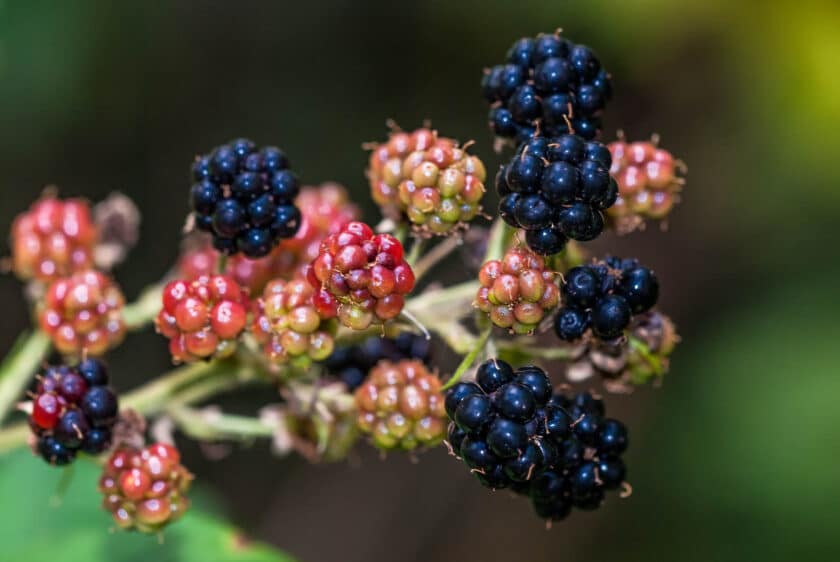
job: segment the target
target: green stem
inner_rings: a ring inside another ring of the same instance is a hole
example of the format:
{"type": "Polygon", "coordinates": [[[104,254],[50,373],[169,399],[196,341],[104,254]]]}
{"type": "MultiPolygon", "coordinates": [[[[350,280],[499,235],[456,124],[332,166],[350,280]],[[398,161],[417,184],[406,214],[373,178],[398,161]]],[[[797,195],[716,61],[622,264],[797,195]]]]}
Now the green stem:
{"type": "Polygon", "coordinates": [[[202,440],[238,440],[250,438],[259,438],[272,437],[276,428],[257,418],[227,414],[211,409],[200,410],[184,407],[169,408],[168,413],[184,433],[195,439],[202,440]]]}
{"type": "Polygon", "coordinates": [[[656,376],[661,376],[664,374],[665,370],[659,358],[651,352],[648,346],[642,341],[633,337],[629,337],[628,342],[631,348],[635,350],[650,366],[656,376]]]}
{"type": "Polygon", "coordinates": [[[141,294],[136,301],[125,306],[123,310],[123,318],[129,331],[139,331],[154,320],[161,308],[161,304],[163,284],[155,284],[145,289],[141,294]]]}
{"type": "MultiPolygon", "coordinates": [[[[410,266],[414,269],[417,262],[421,255],[423,250],[426,245],[426,239],[420,238],[415,238],[410,251],[406,258],[406,260],[410,266]]],[[[416,278],[416,271],[415,276],[416,278]]]]}
{"type": "Polygon", "coordinates": [[[492,331],[492,326],[488,326],[479,336],[472,350],[466,355],[449,380],[443,385],[442,390],[447,390],[456,384],[473,364],[486,345],[492,331]]]}
{"type": "Polygon", "coordinates": [[[496,345],[499,350],[524,354],[530,357],[537,357],[548,360],[564,360],[574,358],[576,355],[575,348],[563,346],[557,347],[535,347],[531,345],[533,342],[520,338],[512,340],[501,340],[496,342],[496,345]]]}
{"type": "Polygon", "coordinates": [[[31,333],[21,335],[12,349],[0,365],[0,424],[4,420],[14,405],[21,397],[31,378],[45,358],[51,348],[51,342],[48,336],[39,330],[31,333]]]}
{"type": "Polygon", "coordinates": [[[484,262],[495,260],[500,260],[504,255],[506,249],[510,244],[511,240],[515,234],[515,230],[504,222],[501,218],[497,218],[491,228],[488,239],[487,249],[485,255],[484,262]]]}
{"type": "Polygon", "coordinates": [[[412,261],[412,268],[417,280],[421,279],[425,274],[441,261],[451,254],[454,250],[458,248],[461,243],[461,239],[457,237],[452,236],[439,243],[426,253],[423,257],[416,261],[415,265],[412,261]]]}

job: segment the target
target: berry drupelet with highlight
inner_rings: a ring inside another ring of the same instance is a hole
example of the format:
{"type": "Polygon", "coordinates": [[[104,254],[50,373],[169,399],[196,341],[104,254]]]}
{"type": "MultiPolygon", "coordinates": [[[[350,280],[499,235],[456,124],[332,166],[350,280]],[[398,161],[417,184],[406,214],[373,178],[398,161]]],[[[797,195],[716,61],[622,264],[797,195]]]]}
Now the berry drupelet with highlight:
{"type": "Polygon", "coordinates": [[[383,360],[372,369],[368,378],[355,392],[355,400],[358,411],[357,426],[365,433],[371,436],[373,444],[378,448],[387,450],[392,449],[412,450],[420,446],[431,447],[442,442],[446,433],[446,413],[440,380],[418,360],[404,360],[397,362],[383,360]]]}
{"type": "Polygon", "coordinates": [[[67,357],[80,357],[84,355],[100,356],[123,341],[126,330],[122,315],[124,304],[124,298],[118,286],[105,274],[92,270],[86,270],[65,278],[61,278],[51,283],[43,300],[39,303],[38,310],[39,323],[42,330],[51,337],[53,344],[58,352],[67,357]]]}
{"type": "Polygon", "coordinates": [[[518,334],[532,333],[545,316],[558,305],[560,295],[558,287],[555,282],[556,275],[551,271],[547,270],[543,259],[526,248],[515,247],[509,250],[501,260],[492,260],[484,264],[479,273],[480,286],[474,303],[478,309],[487,314],[494,324],[518,334]]]}
{"type": "Polygon", "coordinates": [[[403,257],[403,246],[397,239],[389,234],[374,234],[369,225],[354,221],[345,226],[339,233],[330,235],[322,242],[319,255],[307,269],[306,276],[309,281],[318,291],[314,299],[317,310],[324,317],[338,316],[343,325],[356,330],[364,330],[374,323],[383,323],[398,317],[405,303],[405,295],[413,289],[415,281],[414,273],[403,257]]]}
{"type": "Polygon", "coordinates": [[[534,38],[521,38],[508,50],[506,63],[487,70],[482,81],[483,96],[491,105],[489,120],[491,128],[497,137],[521,143],[538,133],[554,136],[570,132],[570,127],[585,139],[594,139],[601,129],[601,113],[612,95],[611,78],[591,49],[584,45],[575,44],[558,34],[541,34],[534,38]]]}
{"type": "Polygon", "coordinates": [[[61,200],[52,196],[45,196],[32,205],[28,211],[18,216],[13,223],[11,232],[12,250],[12,270],[22,280],[34,279],[46,283],[92,268],[94,261],[94,247],[98,238],[98,229],[92,220],[88,202],[77,199],[61,200]]]}
{"type": "Polygon", "coordinates": [[[235,352],[238,338],[246,328],[250,304],[246,291],[228,276],[214,275],[201,277],[192,281],[177,280],[171,282],[163,289],[162,308],[156,319],[156,327],[159,333],[170,340],[170,353],[176,363],[227,357],[235,352]]]}
{"type": "Polygon", "coordinates": [[[280,149],[273,147],[259,148],[248,139],[238,139],[216,148],[207,155],[197,157],[192,167],[191,207],[196,228],[213,234],[214,248],[227,255],[241,253],[250,258],[258,258],[269,254],[280,240],[294,237],[300,225],[302,215],[294,203],[299,191],[298,178],[289,168],[289,160],[280,149]]]}
{"type": "Polygon", "coordinates": [[[653,271],[640,265],[638,260],[608,257],[603,261],[573,268],[566,273],[561,284],[562,307],[555,318],[555,330],[559,338],[569,342],[579,340],[590,329],[595,337],[601,340],[612,340],[622,335],[629,325],[634,315],[645,313],[655,306],[659,292],[659,283],[653,271]]]}
{"type": "Polygon", "coordinates": [[[535,474],[554,465],[559,453],[554,441],[547,433],[546,407],[552,393],[551,384],[545,372],[534,366],[526,366],[515,370],[506,362],[496,359],[492,359],[480,364],[476,374],[476,382],[459,382],[447,392],[445,406],[447,414],[453,422],[449,428],[448,441],[453,451],[471,470],[483,485],[494,489],[509,488],[519,491],[527,490],[527,484],[535,474]]]}
{"type": "Polygon", "coordinates": [[[97,455],[110,448],[113,427],[118,413],[118,398],[108,385],[109,381],[105,365],[95,359],[85,359],[77,367],[61,366],[49,367],[43,375],[39,377],[33,398],[29,424],[37,440],[34,449],[44,460],[53,465],[63,465],[71,463],[79,452],[97,455]]]}
{"type": "Polygon", "coordinates": [[[114,521],[119,528],[125,530],[135,530],[146,533],[156,533],[182,516],[189,507],[190,503],[186,495],[194,476],[180,464],[180,454],[172,445],[156,443],[142,449],[120,448],[112,454],[105,465],[99,484],[99,490],[103,495],[103,507],[112,514],[114,521]]]}
{"type": "Polygon", "coordinates": [[[536,137],[522,144],[508,164],[502,167],[496,177],[496,188],[500,197],[499,214],[511,226],[524,229],[527,246],[540,255],[553,255],[563,250],[568,240],[589,241],[598,237],[604,229],[604,212],[615,203],[618,192],[617,182],[609,175],[611,156],[606,146],[596,141],[587,141],[576,135],[569,134],[551,138],[536,137]]]}
{"type": "Polygon", "coordinates": [[[273,362],[284,363],[291,361],[299,366],[306,367],[314,360],[319,361],[326,359],[334,350],[334,337],[336,329],[334,315],[325,317],[320,314],[313,301],[317,292],[306,279],[299,278],[291,281],[275,280],[269,283],[265,289],[261,298],[254,302],[254,316],[252,331],[260,343],[264,345],[265,353],[273,362]]]}
{"type": "Polygon", "coordinates": [[[559,454],[553,466],[536,473],[530,484],[530,496],[534,509],[538,516],[548,520],[561,520],[566,518],[574,508],[584,511],[592,511],[601,506],[605,496],[605,492],[622,488],[629,490],[625,482],[626,468],[621,458],[628,445],[628,432],[623,423],[617,420],[605,417],[605,409],[602,400],[587,392],[573,395],[555,394],[546,407],[547,430],[549,436],[558,447],[559,454]]]}
{"type": "Polygon", "coordinates": [[[658,147],[658,138],[654,137],[652,141],[627,142],[622,139],[608,145],[612,156],[612,164],[610,172],[618,184],[618,197],[615,204],[608,210],[608,218],[613,221],[619,234],[634,230],[643,224],[646,219],[659,220],[665,219],[679,200],[679,195],[685,182],[682,176],[685,171],[685,165],[666,150],[658,147]]]}

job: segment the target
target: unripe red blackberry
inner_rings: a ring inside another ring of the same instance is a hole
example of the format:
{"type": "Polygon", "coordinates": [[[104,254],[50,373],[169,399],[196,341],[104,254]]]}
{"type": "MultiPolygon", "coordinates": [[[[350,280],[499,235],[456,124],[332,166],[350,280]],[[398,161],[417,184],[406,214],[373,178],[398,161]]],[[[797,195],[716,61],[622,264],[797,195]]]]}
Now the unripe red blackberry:
{"type": "Polygon", "coordinates": [[[357,425],[364,432],[370,435],[375,446],[382,449],[397,449],[409,450],[421,446],[433,446],[443,441],[447,426],[444,399],[439,378],[429,372],[419,360],[404,360],[399,362],[382,361],[372,369],[366,382],[356,390],[355,396],[358,413],[357,425]]]}
{"type": "Polygon", "coordinates": [[[346,189],[339,184],[331,182],[316,186],[303,187],[295,202],[301,212],[302,218],[300,227],[294,237],[282,241],[273,255],[275,275],[287,278],[292,278],[299,273],[319,255],[321,241],[329,235],[337,233],[360,214],[358,208],[350,202],[346,189]]]}
{"type": "Polygon", "coordinates": [[[269,283],[265,289],[261,298],[254,302],[254,318],[252,330],[259,342],[264,345],[266,354],[274,361],[279,362],[293,361],[302,366],[308,366],[312,360],[321,361],[329,357],[334,348],[335,322],[331,320],[334,316],[322,317],[312,301],[317,292],[305,279],[298,278],[291,281],[275,280],[269,283]]]}
{"type": "Polygon", "coordinates": [[[479,273],[480,288],[476,296],[475,304],[478,309],[486,313],[495,325],[510,329],[513,333],[524,334],[533,332],[548,312],[554,309],[559,303],[559,289],[555,282],[556,274],[547,269],[543,258],[524,247],[514,247],[509,250],[501,260],[491,260],[484,264],[479,273]]]}
{"type": "Polygon", "coordinates": [[[657,146],[657,138],[650,141],[627,142],[621,139],[608,145],[612,156],[611,174],[617,181],[619,195],[615,203],[607,212],[619,232],[629,232],[643,224],[645,219],[663,220],[679,200],[679,194],[684,184],[683,174],[685,170],[684,164],[673,157],[671,153],[657,146]]]}
{"type": "Polygon", "coordinates": [[[103,364],[93,359],[86,359],[78,367],[60,366],[49,367],[43,375],[38,377],[38,383],[33,397],[29,425],[37,440],[36,450],[44,460],[53,465],[62,465],[70,463],[80,451],[94,455],[102,453],[110,446],[112,430],[118,414],[118,401],[115,393],[108,386],[108,376],[103,364]]]}
{"type": "Polygon", "coordinates": [[[118,286],[103,273],[91,269],[54,281],[49,287],[45,297],[39,304],[38,316],[41,329],[50,336],[57,351],[67,357],[79,357],[86,353],[93,356],[100,356],[123,340],[125,333],[125,327],[122,316],[124,298],[118,286]]]}
{"type": "Polygon", "coordinates": [[[170,282],[163,290],[162,308],[156,320],[157,331],[170,340],[170,351],[175,363],[192,362],[204,359],[226,357],[235,352],[238,338],[246,328],[249,305],[247,293],[230,277],[219,275],[201,277],[193,281],[178,280],[170,282]]]}
{"type": "Polygon", "coordinates": [[[478,157],[467,154],[466,149],[460,148],[452,141],[440,138],[429,150],[413,152],[405,158],[403,166],[403,178],[398,187],[399,199],[401,207],[416,231],[424,234],[445,235],[459,227],[463,227],[481,211],[480,202],[484,194],[485,167],[478,157]]]}
{"type": "Polygon", "coordinates": [[[11,232],[13,269],[16,275],[23,280],[36,279],[43,282],[48,282],[90,269],[93,264],[93,252],[98,236],[98,230],[91,218],[88,202],[78,199],[60,200],[52,196],[46,196],[38,201],[26,212],[18,216],[14,221],[11,232]]]}
{"type": "MultiPolygon", "coordinates": [[[[411,154],[420,151],[425,151],[438,143],[437,132],[426,128],[421,128],[409,133],[398,131],[391,133],[387,142],[374,146],[370,156],[367,174],[370,185],[372,198],[380,207],[384,215],[396,220],[400,218],[402,213],[398,188],[407,175],[404,170],[405,159],[411,154]]],[[[443,144],[448,146],[455,143],[448,139],[443,139],[443,144]]]]}
{"type": "Polygon", "coordinates": [[[403,246],[397,239],[388,234],[374,234],[369,226],[360,222],[351,222],[338,233],[330,235],[322,242],[319,255],[307,269],[306,276],[309,281],[318,291],[314,301],[320,315],[327,318],[336,315],[345,326],[358,330],[364,330],[373,323],[383,323],[399,315],[405,303],[404,296],[414,288],[415,279],[412,269],[403,258],[403,246]]]}
{"type": "MultiPolygon", "coordinates": [[[[253,296],[261,293],[267,284],[274,276],[276,250],[271,254],[262,258],[252,259],[239,255],[228,258],[224,273],[235,281],[253,296]]],[[[178,262],[178,277],[187,280],[194,280],[204,276],[214,275],[217,270],[221,253],[213,249],[208,239],[206,244],[184,252],[178,262]]]]}
{"type": "Polygon", "coordinates": [[[188,470],[181,465],[179,452],[171,445],[157,443],[140,450],[128,448],[119,449],[112,454],[105,466],[99,482],[99,490],[103,495],[103,507],[111,513],[117,526],[125,530],[136,530],[146,533],[156,533],[182,516],[190,504],[186,494],[194,477],[188,470]]]}

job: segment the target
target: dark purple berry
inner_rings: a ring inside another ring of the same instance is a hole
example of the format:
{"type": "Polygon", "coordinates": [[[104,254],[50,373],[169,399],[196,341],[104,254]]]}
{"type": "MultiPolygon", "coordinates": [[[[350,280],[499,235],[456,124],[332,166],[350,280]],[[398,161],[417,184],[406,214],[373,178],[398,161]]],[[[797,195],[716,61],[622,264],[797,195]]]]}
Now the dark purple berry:
{"type": "Polygon", "coordinates": [[[476,381],[481,389],[487,393],[492,393],[502,386],[514,380],[514,369],[507,363],[498,359],[490,359],[479,366],[476,373],[476,381]]]}

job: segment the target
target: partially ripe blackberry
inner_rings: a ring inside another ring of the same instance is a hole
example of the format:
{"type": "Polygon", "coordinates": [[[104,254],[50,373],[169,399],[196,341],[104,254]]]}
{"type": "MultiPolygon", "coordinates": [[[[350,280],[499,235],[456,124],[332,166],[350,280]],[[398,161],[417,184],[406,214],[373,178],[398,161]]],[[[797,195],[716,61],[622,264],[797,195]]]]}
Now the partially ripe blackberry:
{"type": "Polygon", "coordinates": [[[391,134],[388,142],[373,147],[368,172],[373,198],[381,207],[385,215],[397,221],[406,216],[416,232],[426,235],[445,235],[465,226],[481,211],[480,203],[485,190],[486,171],[481,159],[467,153],[467,149],[458,145],[454,140],[438,136],[436,131],[423,128],[410,133],[398,131],[391,134]]]}
{"type": "Polygon", "coordinates": [[[61,465],[72,462],[79,450],[92,455],[104,452],[111,445],[112,431],[118,412],[118,400],[113,390],[108,387],[108,375],[104,364],[94,359],[87,358],[77,368],[64,365],[50,367],[39,377],[32,403],[29,425],[37,439],[36,452],[50,464],[61,465]]]}
{"type": "Polygon", "coordinates": [[[580,340],[590,328],[597,340],[608,341],[620,337],[630,325],[634,315],[643,314],[655,306],[659,291],[658,281],[653,271],[640,265],[637,260],[609,257],[589,265],[574,267],[565,274],[560,287],[562,306],[555,318],[555,331],[559,338],[569,342],[580,340]]]}
{"type": "Polygon", "coordinates": [[[509,329],[514,333],[523,334],[532,333],[545,316],[556,307],[559,301],[559,291],[555,281],[555,274],[546,268],[545,260],[528,249],[515,247],[509,250],[501,260],[492,260],[484,264],[479,273],[480,287],[476,296],[475,305],[478,309],[487,314],[495,325],[509,329]]]}
{"type": "Polygon", "coordinates": [[[363,383],[371,369],[382,360],[388,360],[392,362],[398,362],[404,359],[416,359],[429,366],[431,357],[431,349],[430,342],[425,336],[405,331],[394,338],[375,335],[369,337],[355,345],[337,347],[333,352],[323,363],[329,375],[338,379],[344,383],[351,393],[363,383]]]}
{"type": "Polygon", "coordinates": [[[618,197],[615,204],[608,210],[608,218],[620,234],[632,231],[642,226],[647,219],[662,220],[666,218],[679,200],[684,183],[685,165],[666,150],[658,147],[658,138],[654,137],[652,141],[627,142],[622,138],[608,145],[613,159],[610,172],[617,182],[618,190],[618,197]]]}
{"type": "Polygon", "coordinates": [[[112,514],[114,521],[119,528],[125,530],[135,530],[145,533],[156,533],[182,516],[191,505],[186,495],[194,476],[180,464],[180,455],[172,445],[156,443],[143,449],[121,448],[112,454],[105,465],[99,484],[99,490],[103,495],[103,507],[112,514]]]}
{"type": "Polygon", "coordinates": [[[197,157],[192,167],[193,184],[190,198],[193,217],[197,228],[211,233],[217,250],[228,255],[241,253],[250,258],[258,258],[268,255],[280,240],[293,237],[300,226],[301,214],[294,202],[299,190],[297,177],[289,169],[289,163],[284,153],[273,146],[258,149],[254,143],[246,139],[238,139],[215,148],[209,154],[197,157]]]}
{"type": "Polygon", "coordinates": [[[375,234],[369,226],[360,222],[350,222],[338,233],[330,235],[322,242],[320,252],[306,272],[307,279],[318,292],[315,298],[315,305],[322,316],[337,315],[342,324],[355,330],[364,330],[374,323],[384,323],[397,317],[405,305],[405,295],[414,288],[415,279],[413,271],[403,256],[403,246],[397,239],[389,234],[375,234]]]}
{"type": "Polygon", "coordinates": [[[11,233],[12,255],[12,270],[22,280],[34,279],[48,283],[92,268],[94,248],[98,239],[98,230],[91,217],[89,203],[78,199],[61,200],[49,195],[41,198],[26,212],[19,215],[13,223],[11,233]]]}
{"type": "Polygon", "coordinates": [[[162,299],[162,308],[156,319],[156,327],[159,333],[170,340],[169,348],[174,362],[178,363],[225,357],[235,352],[238,340],[246,327],[250,303],[246,292],[230,277],[219,275],[201,277],[192,281],[182,280],[171,281],[164,289],[162,299]]]}
{"type": "Polygon", "coordinates": [[[441,443],[447,432],[444,398],[438,377],[430,373],[419,360],[404,360],[394,363],[386,360],[379,363],[371,372],[365,383],[356,390],[355,398],[358,411],[357,426],[365,433],[371,436],[373,444],[378,448],[411,450],[420,446],[429,447],[441,443]]]}
{"type": "Polygon", "coordinates": [[[252,331],[259,343],[263,344],[265,352],[271,361],[279,363],[291,362],[300,367],[308,367],[312,361],[320,361],[326,359],[333,351],[336,326],[332,316],[323,317],[313,302],[317,291],[304,279],[299,278],[291,281],[277,280],[271,281],[264,290],[262,297],[254,301],[254,309],[252,331]]]}
{"type": "Polygon", "coordinates": [[[38,305],[38,315],[41,329],[50,336],[57,351],[67,357],[75,358],[86,355],[100,356],[123,341],[126,331],[122,315],[124,298],[118,286],[105,274],[92,270],[74,273],[71,277],[56,279],[49,287],[45,297],[38,305]]]}
{"type": "Polygon", "coordinates": [[[615,180],[610,177],[609,172],[611,162],[609,152],[599,141],[587,141],[573,133],[555,137],[535,137],[521,144],[512,159],[501,170],[505,178],[496,182],[500,198],[499,214],[509,225],[526,230],[526,242],[532,250],[542,255],[553,255],[563,250],[568,240],[588,241],[599,237],[604,227],[603,212],[615,203],[618,188],[615,180]]]}
{"type": "Polygon", "coordinates": [[[532,137],[538,129],[542,134],[554,136],[569,132],[570,127],[585,139],[597,137],[601,127],[601,113],[612,94],[611,77],[589,47],[572,43],[557,32],[553,34],[541,34],[534,38],[523,38],[514,43],[507,54],[506,63],[495,66],[486,71],[482,83],[483,96],[491,106],[489,118],[491,129],[498,138],[519,144],[532,137]]]}

